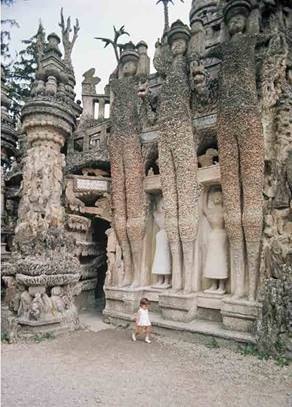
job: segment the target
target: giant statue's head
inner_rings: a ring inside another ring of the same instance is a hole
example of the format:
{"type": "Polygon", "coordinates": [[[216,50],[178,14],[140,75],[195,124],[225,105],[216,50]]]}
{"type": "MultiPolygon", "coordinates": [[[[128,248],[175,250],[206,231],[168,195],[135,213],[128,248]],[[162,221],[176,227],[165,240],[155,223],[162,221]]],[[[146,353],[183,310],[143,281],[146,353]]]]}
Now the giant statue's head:
{"type": "Polygon", "coordinates": [[[148,47],[147,43],[144,41],[143,40],[139,41],[136,45],[136,48],[139,55],[146,54],[147,56],[147,51],[148,47]]]}
{"type": "Polygon", "coordinates": [[[172,53],[174,56],[183,55],[186,53],[188,42],[190,38],[190,31],[187,25],[183,24],[180,20],[176,20],[172,25],[167,35],[168,39],[168,42],[171,48],[172,53]]]}
{"type": "Polygon", "coordinates": [[[229,33],[231,37],[239,33],[243,33],[246,29],[247,23],[247,19],[250,13],[251,9],[251,5],[249,0],[229,0],[223,10],[224,20],[227,27],[229,33]]]}
{"type": "Polygon", "coordinates": [[[128,42],[130,43],[125,44],[123,51],[120,58],[120,64],[122,77],[132,77],[136,75],[138,65],[139,55],[134,44],[132,42],[128,42]]]}

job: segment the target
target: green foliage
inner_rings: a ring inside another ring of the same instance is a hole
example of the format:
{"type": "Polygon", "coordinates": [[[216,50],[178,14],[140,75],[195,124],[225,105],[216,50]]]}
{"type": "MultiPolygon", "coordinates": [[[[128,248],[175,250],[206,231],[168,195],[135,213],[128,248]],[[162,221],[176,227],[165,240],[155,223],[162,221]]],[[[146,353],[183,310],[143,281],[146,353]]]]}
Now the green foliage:
{"type": "MultiPolygon", "coordinates": [[[[18,23],[12,19],[1,20],[1,52],[2,62],[4,65],[4,69],[8,94],[8,96],[12,102],[10,112],[16,121],[19,117],[21,108],[25,102],[26,98],[29,96],[32,83],[35,77],[35,73],[37,65],[36,35],[27,40],[23,40],[22,42],[25,46],[25,48],[19,52],[15,58],[12,58],[9,45],[11,38],[11,29],[14,27],[19,27],[18,23]]],[[[1,5],[12,6],[15,2],[15,0],[1,0],[1,5]]]]}
{"type": "Polygon", "coordinates": [[[256,356],[258,359],[263,360],[265,359],[266,360],[270,358],[270,357],[268,354],[268,353],[260,351],[257,349],[256,345],[252,344],[247,344],[239,347],[240,352],[243,356],[247,356],[251,355],[252,356],[256,356]]]}
{"type": "Polygon", "coordinates": [[[242,355],[244,356],[253,355],[251,356],[256,356],[257,352],[257,349],[255,345],[251,344],[245,344],[247,345],[243,345],[239,346],[239,350],[242,355]]]}
{"type": "MultiPolygon", "coordinates": [[[[1,19],[1,53],[2,61],[5,59],[10,58],[9,45],[9,44],[11,37],[10,31],[12,27],[17,26],[18,28],[18,26],[17,22],[13,19],[1,19]]],[[[15,0],[1,0],[1,5],[10,6],[14,4],[15,0]]]]}
{"type": "Polygon", "coordinates": [[[37,334],[32,337],[32,340],[38,343],[42,342],[42,341],[55,339],[55,335],[49,332],[42,334],[37,334]]]}
{"type": "Polygon", "coordinates": [[[33,37],[27,40],[23,40],[22,42],[26,47],[18,53],[18,57],[14,63],[9,65],[6,72],[8,95],[12,101],[11,112],[15,119],[19,118],[21,108],[30,94],[31,86],[35,78],[35,74],[37,67],[36,34],[33,37]]]}
{"type": "MultiPolygon", "coordinates": [[[[10,32],[13,27],[19,27],[17,22],[13,19],[1,19],[1,54],[2,62],[5,61],[9,60],[11,57],[10,52],[9,45],[11,38],[11,34],[10,32]]],[[[10,6],[14,4],[15,0],[1,0],[1,5],[10,6]]]]}
{"type": "Polygon", "coordinates": [[[218,343],[214,337],[212,337],[207,345],[206,345],[208,348],[215,349],[220,347],[218,343]]]}
{"type": "Polygon", "coordinates": [[[282,356],[279,356],[275,358],[275,361],[277,365],[281,367],[288,366],[289,364],[289,363],[286,357],[282,356]]]}
{"type": "Polygon", "coordinates": [[[273,358],[276,364],[282,367],[286,366],[288,365],[288,361],[286,357],[285,357],[283,353],[285,349],[284,345],[282,343],[278,342],[275,346],[276,346],[278,351],[278,355],[273,356],[266,352],[260,351],[257,349],[256,345],[252,344],[247,344],[243,346],[240,346],[239,350],[242,355],[247,356],[254,356],[261,360],[265,360],[273,358]]]}
{"type": "Polygon", "coordinates": [[[9,340],[7,333],[5,333],[1,332],[1,342],[4,343],[8,343],[8,338],[9,340]]]}
{"type": "Polygon", "coordinates": [[[11,28],[15,27],[19,27],[18,23],[13,19],[3,19],[5,20],[1,20],[1,53],[2,61],[5,60],[9,60],[11,57],[10,52],[9,43],[11,39],[11,34],[10,32],[11,28]]]}

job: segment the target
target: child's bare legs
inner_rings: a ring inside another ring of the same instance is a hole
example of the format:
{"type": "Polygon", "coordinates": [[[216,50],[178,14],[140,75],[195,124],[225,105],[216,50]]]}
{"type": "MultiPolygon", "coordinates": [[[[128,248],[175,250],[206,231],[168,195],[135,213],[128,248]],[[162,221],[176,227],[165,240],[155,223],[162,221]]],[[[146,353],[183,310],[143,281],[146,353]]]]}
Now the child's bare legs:
{"type": "Polygon", "coordinates": [[[136,339],[137,334],[138,335],[143,335],[141,334],[145,333],[145,342],[147,343],[151,343],[150,339],[149,338],[151,330],[151,326],[145,326],[147,327],[141,326],[136,325],[135,327],[135,331],[132,334],[132,339],[135,343],[136,339]]]}
{"type": "Polygon", "coordinates": [[[145,337],[145,342],[147,343],[151,343],[151,340],[149,338],[151,331],[151,326],[146,326],[145,329],[146,336],[145,337]]]}
{"type": "Polygon", "coordinates": [[[143,327],[136,325],[135,324],[135,329],[133,333],[132,334],[132,339],[135,343],[136,339],[137,334],[138,335],[141,335],[142,331],[142,329],[143,327]]]}

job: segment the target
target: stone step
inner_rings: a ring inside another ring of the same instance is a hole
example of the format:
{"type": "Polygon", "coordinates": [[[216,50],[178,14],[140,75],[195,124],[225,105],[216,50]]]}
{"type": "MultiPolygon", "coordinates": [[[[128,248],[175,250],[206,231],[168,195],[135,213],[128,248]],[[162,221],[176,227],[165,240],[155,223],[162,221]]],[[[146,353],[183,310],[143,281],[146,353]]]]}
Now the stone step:
{"type": "MultiPolygon", "coordinates": [[[[177,339],[195,343],[211,344],[215,341],[220,346],[237,349],[239,345],[246,344],[255,344],[256,342],[255,336],[250,333],[226,329],[224,328],[222,323],[220,322],[197,319],[187,323],[183,322],[167,320],[162,318],[163,317],[156,313],[150,313],[150,318],[153,328],[153,333],[155,334],[173,337],[177,339]]],[[[112,313],[105,310],[104,315],[106,320],[114,325],[125,327],[129,327],[132,326],[133,318],[126,314],[116,312],[112,313]]]]}

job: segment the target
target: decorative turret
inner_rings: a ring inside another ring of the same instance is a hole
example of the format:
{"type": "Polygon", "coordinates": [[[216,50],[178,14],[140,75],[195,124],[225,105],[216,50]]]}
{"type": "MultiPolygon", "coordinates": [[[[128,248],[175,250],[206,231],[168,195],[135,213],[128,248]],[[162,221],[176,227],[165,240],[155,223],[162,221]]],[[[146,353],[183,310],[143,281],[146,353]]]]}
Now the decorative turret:
{"type": "Polygon", "coordinates": [[[218,0],[193,0],[191,9],[190,14],[190,24],[192,25],[195,21],[199,20],[203,22],[205,24],[210,21],[210,16],[217,12],[218,8],[218,0]]]}
{"type": "Polygon", "coordinates": [[[204,53],[205,49],[219,42],[220,38],[220,28],[221,16],[219,10],[218,0],[193,0],[190,15],[190,23],[192,35],[189,45],[189,49],[188,53],[192,59],[199,59],[204,53]]]}

